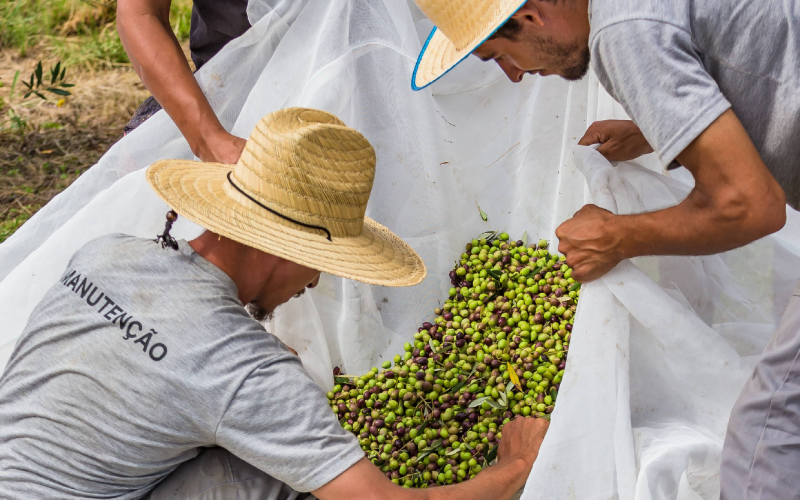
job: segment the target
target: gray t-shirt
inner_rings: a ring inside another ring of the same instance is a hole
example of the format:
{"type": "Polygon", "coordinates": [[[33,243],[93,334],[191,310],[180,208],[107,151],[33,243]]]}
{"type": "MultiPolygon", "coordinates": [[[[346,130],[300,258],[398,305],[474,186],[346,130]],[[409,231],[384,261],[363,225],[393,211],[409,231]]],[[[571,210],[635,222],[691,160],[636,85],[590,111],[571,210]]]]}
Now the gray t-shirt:
{"type": "Polygon", "coordinates": [[[800,209],[800,3],[795,0],[592,0],[590,45],[594,70],[603,86],[623,107],[640,128],[665,165],[670,163],[703,131],[727,109],[732,108],[742,123],[767,166],[785,191],[788,204],[800,209]]]}
{"type": "Polygon", "coordinates": [[[328,483],[364,456],[355,437],[341,428],[323,392],[307,375],[299,359],[245,312],[232,279],[181,241],[177,252],[148,240],[113,234],[92,241],[76,253],[63,276],[38,304],[0,380],[0,499],[139,499],[181,463],[196,456],[201,446],[219,445],[298,491],[312,491],[328,483]]]}

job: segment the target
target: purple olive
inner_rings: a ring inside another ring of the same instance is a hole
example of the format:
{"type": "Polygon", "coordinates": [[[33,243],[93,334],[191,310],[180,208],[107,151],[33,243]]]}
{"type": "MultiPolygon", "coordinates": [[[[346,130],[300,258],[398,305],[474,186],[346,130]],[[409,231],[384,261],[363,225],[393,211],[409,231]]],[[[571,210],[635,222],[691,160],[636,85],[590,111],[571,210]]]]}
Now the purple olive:
{"type": "Polygon", "coordinates": [[[430,329],[433,325],[429,322],[425,322],[422,324],[422,328],[425,330],[430,330],[430,329]]]}
{"type": "Polygon", "coordinates": [[[453,280],[457,279],[457,275],[458,277],[456,270],[452,270],[449,272],[449,276],[451,280],[453,280]]]}
{"type": "Polygon", "coordinates": [[[466,413],[462,412],[458,412],[454,417],[457,421],[461,422],[465,420],[467,417],[466,413]]]}
{"type": "Polygon", "coordinates": [[[459,348],[463,348],[466,343],[464,339],[460,339],[456,341],[456,346],[459,348]]]}
{"type": "Polygon", "coordinates": [[[374,421],[374,426],[380,428],[384,426],[385,425],[385,421],[381,419],[378,419],[374,421]]]}
{"type": "Polygon", "coordinates": [[[421,370],[417,372],[415,376],[417,380],[424,380],[425,376],[425,372],[421,370]]]}
{"type": "Polygon", "coordinates": [[[507,319],[504,317],[500,317],[497,322],[500,327],[506,326],[507,324],[507,319]]]}
{"type": "Polygon", "coordinates": [[[453,313],[449,312],[445,312],[443,316],[446,321],[452,321],[454,316],[453,313]]]}
{"type": "Polygon", "coordinates": [[[568,332],[572,332],[573,328],[573,325],[568,323],[565,328],[568,332]]]}
{"type": "Polygon", "coordinates": [[[509,263],[511,259],[510,256],[506,255],[501,258],[503,264],[507,264],[509,263]]]}

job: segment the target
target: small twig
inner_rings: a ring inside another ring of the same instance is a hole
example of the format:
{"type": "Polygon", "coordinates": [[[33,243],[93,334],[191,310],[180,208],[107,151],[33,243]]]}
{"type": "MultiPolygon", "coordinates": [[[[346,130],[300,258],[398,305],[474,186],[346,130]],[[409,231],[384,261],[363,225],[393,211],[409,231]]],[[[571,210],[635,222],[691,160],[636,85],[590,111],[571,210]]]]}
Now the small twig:
{"type": "Polygon", "coordinates": [[[504,153],[496,160],[493,162],[488,166],[487,165],[487,169],[491,167],[517,146],[521,143],[519,142],[517,143],[504,153]]]}

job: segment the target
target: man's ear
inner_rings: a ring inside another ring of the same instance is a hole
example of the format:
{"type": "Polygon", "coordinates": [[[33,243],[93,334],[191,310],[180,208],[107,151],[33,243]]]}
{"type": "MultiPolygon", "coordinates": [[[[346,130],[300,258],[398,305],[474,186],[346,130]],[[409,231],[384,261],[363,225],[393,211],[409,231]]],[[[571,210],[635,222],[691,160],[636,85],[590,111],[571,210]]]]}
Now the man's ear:
{"type": "Polygon", "coordinates": [[[533,0],[528,0],[516,13],[512,15],[512,19],[514,19],[524,26],[527,24],[534,24],[539,27],[545,26],[544,19],[541,11],[537,6],[537,2],[533,0]]]}

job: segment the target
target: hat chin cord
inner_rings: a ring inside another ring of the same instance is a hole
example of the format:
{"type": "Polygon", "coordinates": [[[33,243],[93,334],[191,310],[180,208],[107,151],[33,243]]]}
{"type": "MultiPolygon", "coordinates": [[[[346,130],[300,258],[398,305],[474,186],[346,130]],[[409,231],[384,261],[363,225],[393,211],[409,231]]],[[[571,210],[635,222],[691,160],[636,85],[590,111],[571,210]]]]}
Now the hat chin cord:
{"type": "Polygon", "coordinates": [[[231,178],[231,172],[227,172],[227,178],[230,184],[239,192],[247,198],[262,208],[279,217],[296,224],[308,228],[323,231],[326,233],[326,237],[328,241],[332,241],[331,234],[329,230],[324,227],[307,224],[296,220],[282,214],[264,205],[248,194],[233,182],[231,178]]]}

